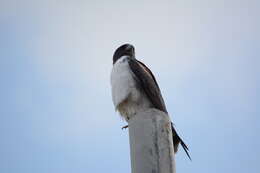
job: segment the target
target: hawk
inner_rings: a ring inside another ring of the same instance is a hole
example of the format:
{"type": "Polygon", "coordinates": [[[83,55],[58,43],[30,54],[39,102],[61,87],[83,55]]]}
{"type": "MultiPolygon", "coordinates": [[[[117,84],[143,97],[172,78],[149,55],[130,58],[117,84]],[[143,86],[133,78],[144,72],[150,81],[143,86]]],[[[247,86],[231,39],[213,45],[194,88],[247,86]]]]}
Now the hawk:
{"type": "MultiPolygon", "coordinates": [[[[135,51],[134,47],[130,44],[125,44],[116,49],[113,56],[113,66],[111,74],[112,98],[115,108],[127,122],[137,113],[141,111],[144,111],[150,108],[155,108],[168,114],[159,86],[154,76],[151,71],[146,65],[135,58],[135,51]]],[[[188,147],[179,136],[173,126],[171,122],[172,136],[174,147],[174,153],[176,153],[178,149],[180,143],[190,160],[192,160],[188,152],[188,147]]]]}

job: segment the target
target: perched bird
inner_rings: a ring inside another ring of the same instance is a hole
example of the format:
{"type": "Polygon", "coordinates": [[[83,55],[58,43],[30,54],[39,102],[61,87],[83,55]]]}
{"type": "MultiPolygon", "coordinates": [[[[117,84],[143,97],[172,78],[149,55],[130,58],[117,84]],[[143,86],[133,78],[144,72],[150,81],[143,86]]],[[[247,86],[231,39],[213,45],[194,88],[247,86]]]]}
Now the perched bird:
{"type": "MultiPolygon", "coordinates": [[[[163,98],[161,94],[159,86],[154,76],[151,71],[146,65],[139,61],[135,57],[135,50],[133,46],[129,44],[125,44],[116,49],[113,56],[113,66],[111,74],[112,98],[115,108],[127,122],[137,113],[141,111],[144,111],[150,108],[155,108],[168,114],[163,98]]],[[[188,152],[188,148],[181,138],[179,136],[173,126],[173,122],[171,125],[173,138],[174,150],[175,154],[178,150],[178,146],[180,143],[190,160],[192,160],[188,152]]],[[[129,127],[126,126],[122,128],[129,127]]]]}

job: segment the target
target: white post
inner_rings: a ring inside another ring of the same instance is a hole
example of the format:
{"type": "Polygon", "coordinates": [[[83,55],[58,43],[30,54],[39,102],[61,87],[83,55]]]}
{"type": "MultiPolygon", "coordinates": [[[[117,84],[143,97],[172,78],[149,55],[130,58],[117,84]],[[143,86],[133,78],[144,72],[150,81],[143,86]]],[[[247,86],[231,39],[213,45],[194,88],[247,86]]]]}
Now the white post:
{"type": "Polygon", "coordinates": [[[132,173],[174,173],[176,172],[173,146],[171,126],[169,116],[165,113],[156,109],[150,109],[146,111],[138,113],[133,117],[129,120],[129,133],[130,143],[131,159],[131,163],[132,173]]]}

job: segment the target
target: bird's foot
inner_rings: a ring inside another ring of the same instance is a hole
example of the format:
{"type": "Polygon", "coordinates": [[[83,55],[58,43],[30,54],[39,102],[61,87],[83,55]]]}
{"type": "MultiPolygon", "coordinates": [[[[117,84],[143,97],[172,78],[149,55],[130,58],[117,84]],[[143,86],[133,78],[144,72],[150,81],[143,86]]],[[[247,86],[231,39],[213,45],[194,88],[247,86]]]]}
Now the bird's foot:
{"type": "Polygon", "coordinates": [[[124,126],[121,128],[122,130],[128,128],[128,125],[124,126]]]}

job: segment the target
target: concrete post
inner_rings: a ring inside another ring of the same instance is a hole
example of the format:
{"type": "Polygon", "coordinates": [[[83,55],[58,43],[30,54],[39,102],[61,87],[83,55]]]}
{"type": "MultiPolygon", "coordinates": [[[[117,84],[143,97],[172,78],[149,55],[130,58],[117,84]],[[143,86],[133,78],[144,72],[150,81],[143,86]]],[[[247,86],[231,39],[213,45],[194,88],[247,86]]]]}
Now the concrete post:
{"type": "Polygon", "coordinates": [[[133,117],[129,121],[129,133],[130,143],[131,159],[131,163],[132,173],[174,173],[176,172],[173,146],[171,126],[169,116],[163,112],[156,109],[150,109],[144,112],[140,112],[133,117]]]}

